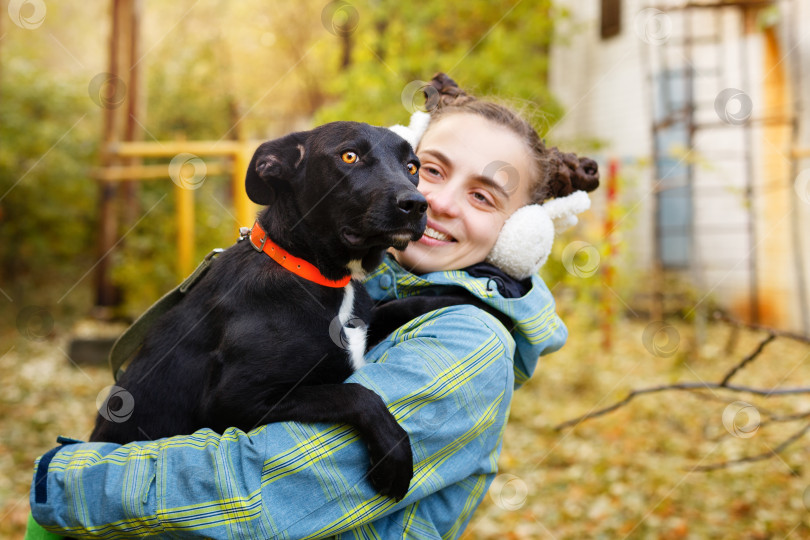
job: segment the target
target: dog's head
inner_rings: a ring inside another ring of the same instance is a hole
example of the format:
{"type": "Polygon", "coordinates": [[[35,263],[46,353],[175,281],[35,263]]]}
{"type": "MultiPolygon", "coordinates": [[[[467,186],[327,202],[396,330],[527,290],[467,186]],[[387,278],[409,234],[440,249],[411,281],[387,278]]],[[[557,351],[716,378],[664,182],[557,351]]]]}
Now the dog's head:
{"type": "Polygon", "coordinates": [[[324,244],[319,249],[332,249],[338,242],[351,257],[363,259],[367,270],[366,253],[371,249],[381,254],[389,246],[403,250],[408,242],[422,236],[426,222],[426,200],[417,190],[419,161],[409,143],[389,130],[355,122],[333,122],[305,132],[297,132],[262,144],[256,151],[250,164],[246,179],[246,193],[256,203],[269,206],[270,220],[283,220],[293,236],[297,227],[317,236],[317,241],[324,244]]]}

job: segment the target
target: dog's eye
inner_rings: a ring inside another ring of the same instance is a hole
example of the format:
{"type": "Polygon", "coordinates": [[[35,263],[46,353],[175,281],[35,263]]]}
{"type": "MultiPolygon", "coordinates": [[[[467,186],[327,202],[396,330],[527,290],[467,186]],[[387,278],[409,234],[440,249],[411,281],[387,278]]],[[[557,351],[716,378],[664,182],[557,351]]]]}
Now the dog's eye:
{"type": "Polygon", "coordinates": [[[418,168],[415,164],[411,162],[412,163],[408,163],[407,167],[408,171],[411,175],[413,175],[417,174],[418,170],[418,168]]]}
{"type": "Polygon", "coordinates": [[[355,163],[358,159],[358,155],[354,152],[348,151],[343,153],[341,157],[343,161],[350,164],[355,163]]]}

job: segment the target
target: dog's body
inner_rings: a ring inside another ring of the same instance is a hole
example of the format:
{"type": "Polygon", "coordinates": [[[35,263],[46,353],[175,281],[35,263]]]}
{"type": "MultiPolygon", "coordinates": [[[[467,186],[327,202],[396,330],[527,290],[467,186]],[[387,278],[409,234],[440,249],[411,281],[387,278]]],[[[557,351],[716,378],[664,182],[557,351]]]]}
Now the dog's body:
{"type": "MultiPolygon", "coordinates": [[[[412,457],[408,437],[375,393],[358,384],[341,384],[362,362],[371,302],[361,283],[354,279],[341,288],[316,284],[283,268],[248,240],[238,242],[214,260],[210,269],[180,303],[159,319],[117,385],[132,395],[133,413],[125,422],[112,422],[99,414],[91,440],[123,443],[189,433],[206,426],[220,432],[231,426],[246,430],[275,421],[336,422],[353,424],[368,443],[372,465],[370,480],[380,492],[399,498],[405,495],[412,473],[412,457]]],[[[246,180],[247,193],[255,202],[269,206],[259,214],[258,222],[272,241],[291,254],[312,263],[327,280],[339,280],[353,273],[355,278],[376,266],[388,246],[402,247],[421,236],[425,223],[426,200],[416,191],[418,161],[409,144],[387,130],[353,122],[338,122],[262,144],[253,157],[246,180]]]]}
{"type": "Polygon", "coordinates": [[[459,286],[453,292],[447,291],[437,295],[420,295],[390,300],[374,306],[371,311],[371,323],[366,339],[369,346],[373,346],[381,341],[393,331],[417,317],[435,310],[457,305],[471,305],[491,314],[509,331],[514,327],[514,323],[508,316],[481,300],[465,289],[459,286]]]}

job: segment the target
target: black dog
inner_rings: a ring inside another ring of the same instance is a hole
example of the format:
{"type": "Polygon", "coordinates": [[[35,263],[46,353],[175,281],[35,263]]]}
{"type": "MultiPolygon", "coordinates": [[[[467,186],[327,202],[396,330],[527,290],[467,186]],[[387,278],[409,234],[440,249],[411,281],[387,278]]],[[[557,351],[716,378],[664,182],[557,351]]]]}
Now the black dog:
{"type": "Polygon", "coordinates": [[[357,428],[368,444],[371,462],[370,480],[378,491],[399,499],[405,495],[413,472],[409,439],[377,394],[358,384],[340,384],[362,363],[371,302],[358,278],[378,265],[387,247],[402,248],[423,234],[427,202],[417,190],[419,161],[408,143],[388,130],[354,122],[337,122],[261,144],[253,157],[246,178],[246,192],[255,203],[269,206],[260,213],[251,236],[223,252],[183,300],[155,322],[141,349],[117,384],[132,396],[133,413],[125,422],[111,422],[99,414],[91,440],[122,443],[189,433],[206,426],[220,433],[231,425],[246,431],[265,423],[285,421],[349,423],[357,428]],[[322,280],[350,280],[347,284],[322,285],[299,276],[301,268],[283,268],[296,257],[312,264],[322,280]],[[266,254],[273,243],[289,257],[278,262],[266,254]]]}

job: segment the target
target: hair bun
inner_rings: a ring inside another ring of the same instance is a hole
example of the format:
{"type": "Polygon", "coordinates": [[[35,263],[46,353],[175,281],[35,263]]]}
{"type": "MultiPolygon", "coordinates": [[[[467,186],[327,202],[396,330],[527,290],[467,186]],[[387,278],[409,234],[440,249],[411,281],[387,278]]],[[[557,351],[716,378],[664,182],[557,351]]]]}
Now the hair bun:
{"type": "Polygon", "coordinates": [[[459,88],[456,82],[443,72],[439,72],[434,75],[429,84],[424,90],[427,103],[437,106],[459,105],[474,98],[459,88]]]}
{"type": "Polygon", "coordinates": [[[589,158],[579,158],[573,153],[564,153],[554,147],[549,150],[550,156],[548,194],[552,197],[562,197],[577,191],[591,192],[599,186],[599,175],[597,162],[589,158]]]}

